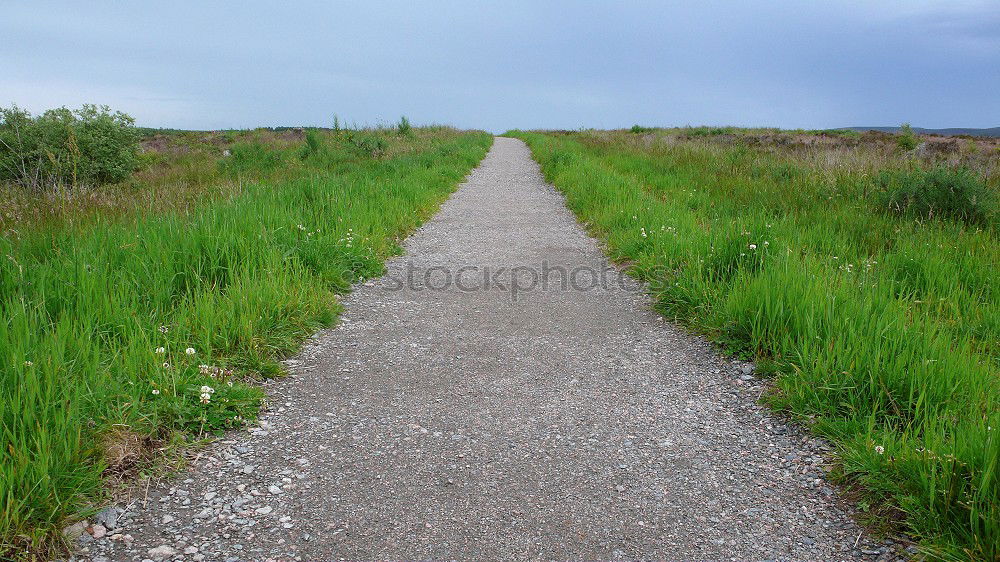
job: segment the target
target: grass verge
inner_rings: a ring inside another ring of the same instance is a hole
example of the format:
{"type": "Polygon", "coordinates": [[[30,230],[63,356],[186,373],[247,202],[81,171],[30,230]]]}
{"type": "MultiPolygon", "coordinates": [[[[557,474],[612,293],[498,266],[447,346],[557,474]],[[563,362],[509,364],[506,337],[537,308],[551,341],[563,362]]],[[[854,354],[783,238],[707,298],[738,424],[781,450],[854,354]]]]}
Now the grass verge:
{"type": "Polygon", "coordinates": [[[1000,243],[995,212],[976,205],[974,221],[963,221],[963,212],[905,214],[884,208],[883,172],[920,189],[927,185],[946,198],[951,183],[969,191],[997,194],[997,152],[974,154],[982,169],[937,168],[886,148],[859,146],[854,139],[835,140],[833,146],[801,145],[795,138],[770,131],[767,143],[736,130],[702,135],[643,132],[509,133],[527,142],[547,178],[566,195],[567,205],[605,243],[612,259],[630,262],[633,274],[649,282],[658,309],[706,334],[734,353],[753,358],[775,377],[775,391],[769,400],[836,444],[843,477],[865,493],[860,505],[880,514],[892,513],[930,556],[942,559],[1000,560],[1000,384],[1000,243]]]}
{"type": "MultiPolygon", "coordinates": [[[[305,337],[336,319],[338,293],[348,290],[354,281],[381,273],[384,258],[399,251],[397,242],[430,215],[489,149],[489,134],[418,128],[401,137],[384,131],[313,133],[312,142],[277,143],[249,137],[210,157],[189,154],[160,169],[155,158],[133,182],[87,193],[85,201],[108,198],[120,205],[66,203],[66,194],[41,214],[7,214],[0,253],[0,559],[45,557],[59,547],[58,531],[68,520],[100,505],[103,477],[136,460],[132,450],[184,435],[196,437],[239,426],[254,418],[264,396],[251,381],[280,373],[277,360],[295,351],[305,337]]],[[[33,202],[18,194],[19,209],[32,209],[33,202]]]]}

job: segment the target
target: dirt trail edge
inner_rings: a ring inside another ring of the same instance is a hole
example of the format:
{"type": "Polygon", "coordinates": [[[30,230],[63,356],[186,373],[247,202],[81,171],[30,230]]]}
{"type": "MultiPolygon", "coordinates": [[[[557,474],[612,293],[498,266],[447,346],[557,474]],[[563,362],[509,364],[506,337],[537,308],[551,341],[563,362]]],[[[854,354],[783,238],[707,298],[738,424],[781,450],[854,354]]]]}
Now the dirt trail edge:
{"type": "Polygon", "coordinates": [[[844,560],[891,558],[888,546],[870,543],[836,502],[834,490],[821,479],[824,446],[773,417],[755,402],[763,388],[745,367],[720,357],[707,343],[661,320],[638,285],[611,269],[595,241],[584,233],[555,189],[545,183],[527,147],[519,140],[500,137],[480,165],[432,219],[405,242],[405,255],[390,261],[385,277],[369,281],[344,298],[344,314],[338,327],[317,334],[289,365],[293,376],[269,384],[270,409],[258,427],[214,443],[183,475],[168,480],[129,507],[104,538],[83,542],[78,558],[100,560],[565,559],[844,560]]]}

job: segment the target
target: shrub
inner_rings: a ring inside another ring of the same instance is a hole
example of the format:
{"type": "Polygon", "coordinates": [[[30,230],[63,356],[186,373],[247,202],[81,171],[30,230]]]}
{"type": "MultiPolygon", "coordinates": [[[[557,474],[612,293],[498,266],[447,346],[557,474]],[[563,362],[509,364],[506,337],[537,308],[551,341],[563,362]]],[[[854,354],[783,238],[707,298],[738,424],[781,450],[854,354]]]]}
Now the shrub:
{"type": "Polygon", "coordinates": [[[881,206],[897,214],[904,214],[926,219],[942,217],[958,220],[971,224],[987,224],[994,219],[996,212],[996,197],[984,181],[965,168],[949,168],[943,165],[927,170],[921,169],[885,171],[876,176],[877,197],[881,206]]]}
{"type": "Polygon", "coordinates": [[[398,133],[403,136],[408,136],[412,135],[412,127],[407,117],[402,115],[397,126],[398,133]]]}
{"type": "Polygon", "coordinates": [[[313,129],[308,129],[305,134],[305,142],[300,153],[300,156],[303,160],[320,152],[322,144],[317,131],[313,129]]]}
{"type": "Polygon", "coordinates": [[[896,139],[898,146],[905,151],[914,150],[919,144],[919,139],[913,131],[911,127],[908,123],[904,123],[901,127],[896,139]]]}
{"type": "Polygon", "coordinates": [[[630,132],[633,133],[639,134],[651,132],[655,129],[650,127],[646,127],[636,124],[631,127],[630,132]]]}
{"type": "Polygon", "coordinates": [[[284,162],[280,151],[259,142],[254,141],[234,144],[230,149],[231,155],[221,161],[219,165],[223,171],[235,176],[265,174],[279,168],[284,162]]]}
{"type": "Polygon", "coordinates": [[[35,189],[49,185],[95,185],[125,180],[136,170],[139,162],[138,132],[134,126],[134,119],[125,113],[111,111],[109,107],[86,104],[74,111],[64,107],[49,110],[36,117],[18,107],[0,108],[0,181],[7,181],[35,189]]]}
{"type": "Polygon", "coordinates": [[[382,137],[375,134],[358,133],[352,132],[348,139],[349,143],[360,153],[365,156],[377,158],[385,154],[387,143],[382,137]]]}

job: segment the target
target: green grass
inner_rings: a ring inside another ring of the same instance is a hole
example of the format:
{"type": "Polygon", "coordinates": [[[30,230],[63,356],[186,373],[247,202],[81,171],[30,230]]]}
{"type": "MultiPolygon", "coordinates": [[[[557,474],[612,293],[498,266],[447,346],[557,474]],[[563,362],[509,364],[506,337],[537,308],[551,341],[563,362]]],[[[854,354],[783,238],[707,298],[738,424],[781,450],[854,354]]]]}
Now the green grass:
{"type": "Polygon", "coordinates": [[[384,258],[398,251],[397,241],[421,223],[484,155],[492,139],[485,133],[460,133],[440,128],[431,131],[415,129],[403,138],[368,130],[363,138],[385,144],[381,158],[361,153],[337,134],[313,135],[309,145],[247,141],[234,145],[228,159],[180,158],[178,167],[194,161],[195,183],[208,191],[199,205],[189,193],[183,206],[152,204],[161,199],[150,193],[178,181],[174,167],[159,174],[173,178],[167,183],[147,182],[118,188],[149,204],[109,218],[92,211],[79,221],[70,206],[35,223],[11,216],[0,242],[0,546],[0,559],[44,556],[58,546],[58,530],[72,518],[84,514],[101,499],[105,470],[120,470],[122,444],[142,438],[155,443],[178,433],[197,436],[239,426],[255,416],[263,395],[251,381],[281,372],[277,360],[294,352],[305,337],[336,319],[338,295],[357,279],[380,274],[384,258]],[[209,185],[229,180],[232,187],[214,192],[209,185]],[[204,404],[202,386],[213,388],[204,404]]]}
{"type": "MultiPolygon", "coordinates": [[[[995,216],[970,224],[953,215],[929,220],[886,211],[880,202],[879,173],[915,175],[926,166],[880,149],[809,149],[712,142],[715,130],[662,131],[658,143],[624,132],[584,132],[572,134],[511,133],[528,143],[547,178],[566,194],[568,206],[606,243],[611,258],[630,264],[632,273],[648,281],[659,310],[709,335],[733,353],[756,359],[775,379],[769,401],[836,443],[842,478],[863,493],[873,523],[895,523],[916,538],[926,553],[940,559],[1000,560],[1000,324],[1000,241],[995,216]]],[[[995,161],[992,174],[974,172],[979,189],[998,191],[995,161]]]]}

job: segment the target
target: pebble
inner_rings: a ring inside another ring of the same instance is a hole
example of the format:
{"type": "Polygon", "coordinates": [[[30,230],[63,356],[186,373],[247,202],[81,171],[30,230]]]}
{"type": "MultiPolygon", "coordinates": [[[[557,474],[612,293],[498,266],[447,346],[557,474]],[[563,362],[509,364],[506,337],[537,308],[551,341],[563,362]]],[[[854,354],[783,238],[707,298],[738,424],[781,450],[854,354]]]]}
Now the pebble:
{"type": "Polygon", "coordinates": [[[107,529],[104,525],[96,524],[91,527],[90,533],[94,539],[100,539],[104,537],[107,533],[107,529]]]}
{"type": "Polygon", "coordinates": [[[114,530],[118,525],[119,516],[124,512],[120,508],[113,506],[109,506],[98,512],[94,517],[94,522],[103,526],[108,530],[114,530]]]}
{"type": "Polygon", "coordinates": [[[177,549],[165,544],[152,548],[147,551],[147,555],[153,560],[164,560],[172,557],[177,554],[177,549]]]}

